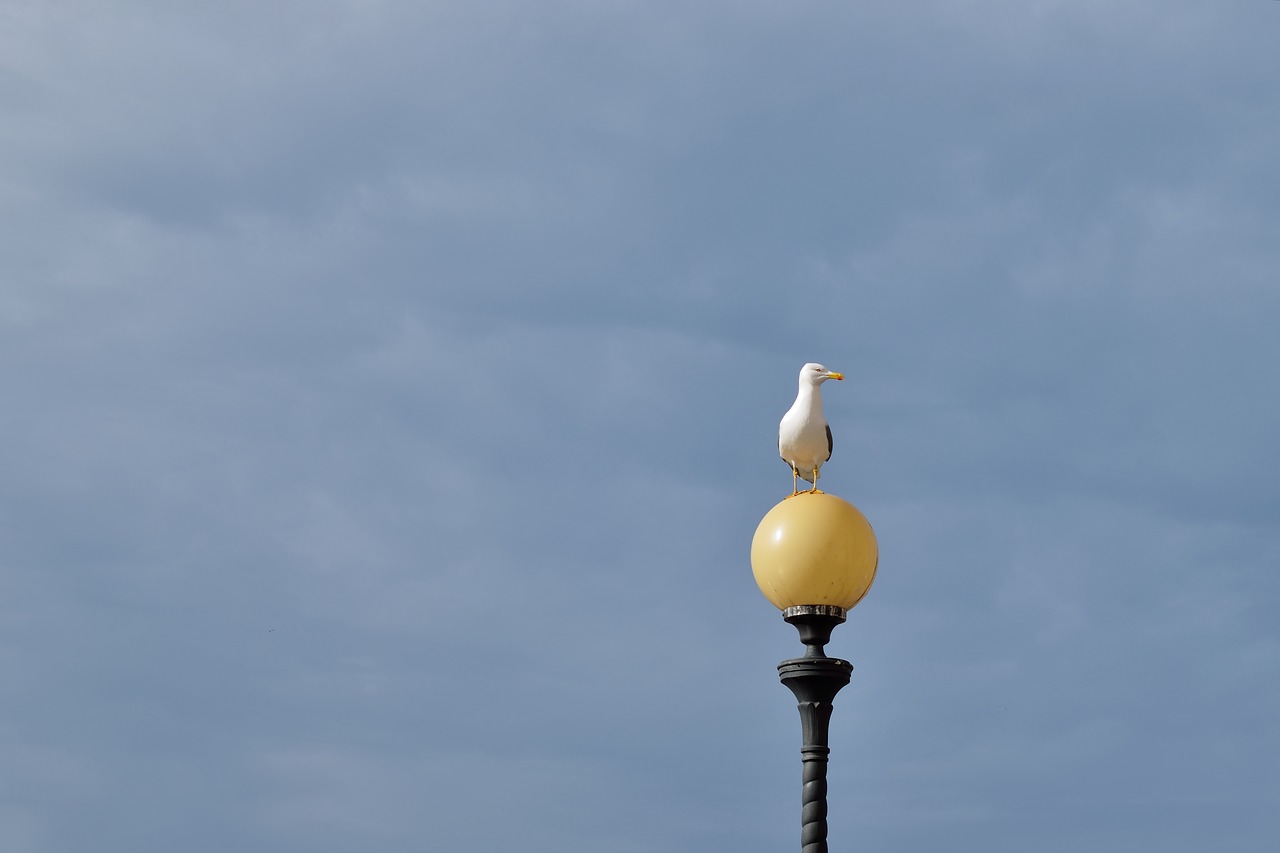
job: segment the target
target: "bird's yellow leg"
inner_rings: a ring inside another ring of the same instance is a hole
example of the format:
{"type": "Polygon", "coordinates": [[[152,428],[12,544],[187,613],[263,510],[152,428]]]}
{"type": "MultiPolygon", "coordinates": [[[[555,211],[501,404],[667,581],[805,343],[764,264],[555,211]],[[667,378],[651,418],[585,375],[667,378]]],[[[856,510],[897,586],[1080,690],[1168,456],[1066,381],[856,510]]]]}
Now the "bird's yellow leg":
{"type": "Polygon", "coordinates": [[[812,474],[813,474],[812,487],[809,493],[820,493],[817,486],[818,474],[818,468],[814,467],[812,474]]]}
{"type": "Polygon", "coordinates": [[[791,465],[793,473],[793,491],[791,496],[795,496],[799,493],[798,486],[798,470],[794,464],[791,465]]]}

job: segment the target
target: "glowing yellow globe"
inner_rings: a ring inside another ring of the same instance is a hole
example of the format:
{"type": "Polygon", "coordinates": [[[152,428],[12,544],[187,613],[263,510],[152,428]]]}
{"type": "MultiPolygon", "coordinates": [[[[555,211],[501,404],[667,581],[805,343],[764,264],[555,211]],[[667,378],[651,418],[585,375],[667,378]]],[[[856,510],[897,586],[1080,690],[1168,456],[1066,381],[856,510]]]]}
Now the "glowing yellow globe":
{"type": "Polygon", "coordinates": [[[767,513],[758,526],[752,541],[751,560],[755,580],[765,597],[779,609],[804,605],[830,605],[849,610],[861,600],[872,585],[878,562],[878,546],[871,525],[857,508],[840,498],[830,494],[801,492],[780,502],[767,513]]]}

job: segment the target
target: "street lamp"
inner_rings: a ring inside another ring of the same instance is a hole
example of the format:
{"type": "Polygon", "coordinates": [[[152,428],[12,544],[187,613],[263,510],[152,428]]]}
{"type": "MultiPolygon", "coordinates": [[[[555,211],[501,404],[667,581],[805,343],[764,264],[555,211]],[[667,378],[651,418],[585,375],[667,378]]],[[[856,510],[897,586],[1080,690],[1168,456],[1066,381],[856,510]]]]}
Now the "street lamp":
{"type": "Polygon", "coordinates": [[[874,580],[879,551],[872,528],[860,511],[842,499],[822,492],[802,492],[783,500],[766,514],[755,531],[750,558],[756,582],[767,599],[782,611],[784,620],[796,627],[806,648],[803,657],[783,661],[778,667],[780,679],[796,696],[802,723],[802,853],[827,853],[827,774],[829,726],[835,694],[849,682],[853,666],[847,661],[826,656],[824,649],[835,626],[844,622],[848,611],[864,597],[874,580]]]}

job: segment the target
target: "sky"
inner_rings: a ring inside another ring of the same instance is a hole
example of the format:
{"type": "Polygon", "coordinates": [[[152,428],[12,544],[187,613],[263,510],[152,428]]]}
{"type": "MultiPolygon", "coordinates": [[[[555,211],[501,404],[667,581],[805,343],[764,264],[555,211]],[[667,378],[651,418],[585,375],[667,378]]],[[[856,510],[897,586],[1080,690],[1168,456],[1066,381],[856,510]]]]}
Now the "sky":
{"type": "Polygon", "coordinates": [[[877,581],[827,648],[856,667],[831,724],[830,827],[832,850],[1016,853],[1261,851],[1280,835],[1280,381],[1280,3],[1252,0],[743,2],[291,0],[175,4],[148,0],[0,0],[0,848],[9,853],[517,851],[521,853],[765,853],[799,846],[799,716],[774,667],[802,646],[753,583],[748,556],[754,526],[791,488],[775,439],[802,364],[817,360],[847,376],[823,390],[836,446],[821,483],[868,516],[881,546],[877,581]]]}

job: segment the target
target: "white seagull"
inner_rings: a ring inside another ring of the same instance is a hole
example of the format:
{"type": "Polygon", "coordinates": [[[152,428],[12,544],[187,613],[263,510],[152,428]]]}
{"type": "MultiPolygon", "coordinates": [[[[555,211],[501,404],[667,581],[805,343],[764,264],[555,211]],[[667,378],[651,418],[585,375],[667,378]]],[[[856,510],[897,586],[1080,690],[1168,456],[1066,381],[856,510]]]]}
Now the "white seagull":
{"type": "Polygon", "coordinates": [[[778,447],[780,456],[793,472],[793,496],[799,492],[797,477],[812,484],[811,492],[818,492],[817,482],[822,464],[830,458],[833,447],[831,430],[823,414],[820,386],[828,379],[843,380],[843,375],[816,363],[808,363],[800,370],[798,395],[794,403],[780,421],[778,447]]]}

